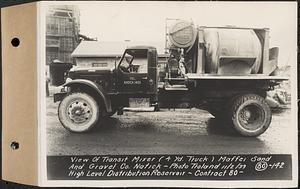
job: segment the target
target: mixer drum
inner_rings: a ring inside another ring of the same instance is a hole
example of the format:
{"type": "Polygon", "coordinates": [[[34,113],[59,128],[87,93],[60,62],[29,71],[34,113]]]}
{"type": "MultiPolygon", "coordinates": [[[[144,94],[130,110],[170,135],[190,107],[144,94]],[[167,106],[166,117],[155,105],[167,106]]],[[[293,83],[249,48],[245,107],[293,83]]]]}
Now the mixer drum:
{"type": "Polygon", "coordinates": [[[186,48],[191,47],[194,43],[196,39],[197,35],[197,30],[192,22],[184,21],[185,20],[180,20],[170,27],[169,32],[169,37],[170,41],[175,47],[182,48],[186,48]]]}
{"type": "Polygon", "coordinates": [[[252,29],[211,28],[204,28],[204,38],[206,50],[206,63],[205,67],[206,73],[210,73],[224,75],[243,75],[254,74],[258,73],[260,67],[262,54],[262,46],[259,39],[256,34],[252,29]]]}

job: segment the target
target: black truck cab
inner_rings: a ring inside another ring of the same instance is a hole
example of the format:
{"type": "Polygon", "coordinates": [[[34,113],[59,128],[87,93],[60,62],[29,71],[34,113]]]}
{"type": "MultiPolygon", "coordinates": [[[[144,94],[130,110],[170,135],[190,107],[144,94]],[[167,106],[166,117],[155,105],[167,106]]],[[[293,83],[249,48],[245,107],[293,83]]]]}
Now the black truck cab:
{"type": "Polygon", "coordinates": [[[98,67],[81,68],[75,67],[70,70],[67,81],[63,86],[62,91],[54,95],[54,101],[61,101],[68,95],[76,92],[87,93],[97,100],[103,107],[103,113],[112,114],[117,110],[130,106],[130,99],[135,98],[146,98],[150,105],[157,105],[157,92],[158,94],[157,85],[158,78],[157,69],[157,52],[155,47],[147,46],[136,46],[134,47],[130,47],[125,50],[119,62],[112,66],[104,68],[98,67]]]}
{"type": "Polygon", "coordinates": [[[138,46],[136,47],[131,47],[126,49],[116,69],[117,75],[117,90],[119,94],[157,94],[157,53],[155,47],[143,46],[138,46]]]}

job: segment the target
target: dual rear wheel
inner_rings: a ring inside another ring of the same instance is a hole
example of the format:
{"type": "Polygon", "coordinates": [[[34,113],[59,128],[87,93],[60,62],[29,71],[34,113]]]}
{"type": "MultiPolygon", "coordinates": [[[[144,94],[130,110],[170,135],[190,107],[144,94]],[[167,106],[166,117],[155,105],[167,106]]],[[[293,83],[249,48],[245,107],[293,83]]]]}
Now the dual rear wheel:
{"type": "Polygon", "coordinates": [[[264,98],[256,94],[246,94],[244,95],[240,95],[233,98],[225,105],[219,109],[213,109],[209,110],[211,114],[215,116],[217,119],[221,119],[227,122],[240,134],[244,136],[258,136],[265,132],[268,128],[271,122],[272,116],[270,108],[266,102],[264,98]]]}

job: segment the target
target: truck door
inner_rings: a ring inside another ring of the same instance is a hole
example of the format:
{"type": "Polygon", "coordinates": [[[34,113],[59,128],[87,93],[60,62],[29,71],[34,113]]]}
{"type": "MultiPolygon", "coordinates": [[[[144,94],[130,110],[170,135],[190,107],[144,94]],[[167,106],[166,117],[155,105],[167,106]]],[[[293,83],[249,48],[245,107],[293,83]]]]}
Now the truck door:
{"type": "Polygon", "coordinates": [[[131,94],[141,93],[145,94],[149,92],[151,82],[153,82],[153,79],[149,78],[148,51],[148,49],[127,49],[124,54],[118,66],[118,86],[119,92],[128,94],[133,93],[131,94]]]}

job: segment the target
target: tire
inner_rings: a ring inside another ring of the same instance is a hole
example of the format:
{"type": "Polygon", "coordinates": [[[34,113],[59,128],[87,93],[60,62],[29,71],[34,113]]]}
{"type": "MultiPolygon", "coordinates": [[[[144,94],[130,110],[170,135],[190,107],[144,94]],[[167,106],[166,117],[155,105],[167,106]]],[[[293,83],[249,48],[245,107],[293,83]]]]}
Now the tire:
{"type": "Polygon", "coordinates": [[[58,109],[58,117],[63,127],[72,132],[76,132],[78,133],[85,132],[89,130],[95,126],[98,122],[101,114],[100,113],[99,105],[95,99],[93,97],[86,93],[82,92],[75,92],[66,96],[60,103],[58,109]]]}
{"type": "Polygon", "coordinates": [[[232,102],[231,111],[231,118],[232,124],[235,130],[240,134],[244,136],[251,136],[253,137],[258,136],[265,132],[268,128],[271,122],[272,116],[270,108],[264,98],[258,95],[254,94],[247,94],[236,97],[232,102]]]}

